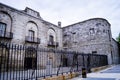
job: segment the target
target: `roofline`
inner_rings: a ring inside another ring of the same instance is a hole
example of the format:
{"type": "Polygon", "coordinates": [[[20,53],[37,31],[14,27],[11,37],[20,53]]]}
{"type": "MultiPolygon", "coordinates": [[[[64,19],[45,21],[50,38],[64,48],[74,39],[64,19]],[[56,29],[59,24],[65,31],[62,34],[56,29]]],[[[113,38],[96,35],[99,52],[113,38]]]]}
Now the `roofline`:
{"type": "Polygon", "coordinates": [[[41,21],[42,17],[41,19],[33,16],[25,13],[26,12],[22,12],[25,10],[19,10],[10,6],[6,5],[7,4],[0,3],[0,5],[1,5],[14,10],[18,12],[22,13],[31,17],[33,17],[37,19],[40,19],[41,21]]]}
{"type": "Polygon", "coordinates": [[[25,10],[28,9],[29,9],[38,13],[39,13],[39,12],[35,10],[28,7],[26,7],[25,10]]]}
{"type": "Polygon", "coordinates": [[[62,29],[63,28],[59,27],[56,25],[52,23],[45,20],[41,20],[48,23],[49,24],[53,25],[58,28],[62,29]]]}
{"type": "MultiPolygon", "coordinates": [[[[38,18],[28,14],[24,12],[22,11],[24,10],[19,10],[10,6],[7,5],[0,2],[0,6],[1,5],[14,10],[18,12],[22,13],[31,17],[38,19],[42,21],[44,21],[52,25],[53,25],[58,28],[62,28],[60,27],[59,27],[56,25],[47,21],[42,19],[43,18],[38,18]]],[[[31,7],[30,9],[32,10],[31,7]]],[[[27,6],[26,8],[28,8],[27,6]]],[[[34,11],[35,11],[35,10],[34,9],[34,11]]],[[[39,12],[38,11],[38,13],[39,13],[39,12]]]]}
{"type": "Polygon", "coordinates": [[[113,37],[112,39],[117,42],[113,37]]]}
{"type": "Polygon", "coordinates": [[[21,11],[17,9],[7,5],[0,2],[0,5],[13,9],[17,11],[21,11]]]}
{"type": "Polygon", "coordinates": [[[119,42],[113,38],[111,39],[117,43],[119,42]]]}
{"type": "Polygon", "coordinates": [[[85,23],[85,22],[97,19],[104,20],[109,24],[110,27],[111,25],[106,19],[102,18],[91,18],[80,22],[79,22],[71,24],[72,25],[65,26],[62,28],[66,28],[77,24],[85,23]]]}

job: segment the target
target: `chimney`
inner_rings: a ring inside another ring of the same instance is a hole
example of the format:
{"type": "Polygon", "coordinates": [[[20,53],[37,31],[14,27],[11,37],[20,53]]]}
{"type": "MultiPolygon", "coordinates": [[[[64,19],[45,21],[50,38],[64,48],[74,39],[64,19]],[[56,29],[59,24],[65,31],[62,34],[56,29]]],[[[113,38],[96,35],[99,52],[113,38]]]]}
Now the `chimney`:
{"type": "Polygon", "coordinates": [[[58,21],[58,27],[61,27],[61,23],[62,22],[58,21]]]}

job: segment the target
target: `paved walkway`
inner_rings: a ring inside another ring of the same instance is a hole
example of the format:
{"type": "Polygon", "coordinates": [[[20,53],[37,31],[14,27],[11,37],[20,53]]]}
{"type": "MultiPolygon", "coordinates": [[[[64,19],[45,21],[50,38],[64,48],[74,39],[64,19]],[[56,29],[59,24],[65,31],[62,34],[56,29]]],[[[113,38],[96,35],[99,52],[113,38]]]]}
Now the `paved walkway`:
{"type": "Polygon", "coordinates": [[[81,78],[81,76],[80,76],[76,78],[70,80],[120,80],[120,65],[116,65],[114,66],[113,66],[104,70],[98,72],[90,73],[87,74],[87,78],[83,78],[85,79],[81,78]]]}
{"type": "MultiPolygon", "coordinates": [[[[1,72],[0,75],[0,80],[22,80],[26,79],[27,80],[27,79],[31,80],[31,78],[41,77],[53,74],[57,74],[57,72],[58,68],[52,68],[50,69],[49,65],[47,69],[45,69],[35,70],[35,71],[31,69],[19,71],[12,71],[12,70],[8,72],[1,72]],[[32,75],[33,71],[34,73],[32,77],[32,75]]],[[[72,67],[64,67],[60,68],[59,74],[60,73],[65,72],[69,72],[71,68],[72,67]]]]}

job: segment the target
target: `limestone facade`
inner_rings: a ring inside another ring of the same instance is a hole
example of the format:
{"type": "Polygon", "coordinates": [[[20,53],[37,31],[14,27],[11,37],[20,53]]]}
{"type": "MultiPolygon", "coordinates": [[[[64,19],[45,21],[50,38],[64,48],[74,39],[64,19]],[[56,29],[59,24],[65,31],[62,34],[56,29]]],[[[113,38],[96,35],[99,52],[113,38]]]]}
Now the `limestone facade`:
{"type": "Polygon", "coordinates": [[[101,18],[92,18],[94,19],[85,20],[87,21],[80,22],[67,26],[63,28],[63,45],[65,48],[70,50],[70,49],[81,52],[85,53],[96,54],[104,54],[108,56],[109,65],[113,63],[112,58],[113,57],[118,56],[118,53],[120,52],[116,52],[115,49],[118,51],[119,50],[117,44],[113,43],[112,41],[113,41],[111,33],[110,23],[106,20],[101,18]],[[115,48],[113,52],[113,47],[115,48]],[[114,45],[114,46],[111,45],[115,44],[114,45]]]}
{"type": "MultiPolygon", "coordinates": [[[[115,60],[119,61],[114,57],[119,56],[119,49],[118,44],[114,41],[113,41],[111,33],[111,26],[109,22],[105,19],[101,18],[95,18],[80,22],[70,25],[63,27],[61,27],[61,23],[59,22],[58,21],[58,25],[56,25],[44,20],[40,15],[39,12],[38,12],[27,7],[25,10],[18,10],[9,6],[0,3],[0,24],[4,26],[6,26],[4,31],[7,33],[0,32],[2,33],[0,34],[4,34],[5,37],[4,38],[0,38],[0,41],[5,41],[18,44],[31,45],[36,45],[40,47],[49,47],[60,48],[65,49],[78,51],[82,53],[99,54],[103,54],[108,55],[108,58],[109,64],[115,63],[115,60]],[[31,39],[34,37],[34,40],[31,39]],[[32,38],[30,37],[31,35],[32,37],[32,38]],[[52,40],[52,42],[49,41],[52,40]]],[[[0,36],[3,37],[3,35],[0,36]]],[[[3,30],[2,28],[1,30],[3,30]]]]}
{"type": "MultiPolygon", "coordinates": [[[[7,24],[6,30],[5,28],[6,32],[11,32],[13,34],[13,38],[8,41],[12,43],[23,44],[28,44],[37,45],[34,43],[39,43],[38,46],[45,47],[47,47],[49,39],[49,36],[52,35],[54,39],[52,40],[60,46],[57,47],[62,47],[62,28],[61,28],[58,26],[46,21],[41,18],[38,12],[33,10],[29,8],[27,8],[24,10],[19,10],[15,9],[3,4],[0,4],[0,22],[5,24],[6,26],[7,24]],[[34,35],[35,41],[29,41],[30,32],[29,34],[30,29],[32,31],[34,31],[34,35]]],[[[9,39],[7,39],[4,38],[4,41],[9,39]]]]}

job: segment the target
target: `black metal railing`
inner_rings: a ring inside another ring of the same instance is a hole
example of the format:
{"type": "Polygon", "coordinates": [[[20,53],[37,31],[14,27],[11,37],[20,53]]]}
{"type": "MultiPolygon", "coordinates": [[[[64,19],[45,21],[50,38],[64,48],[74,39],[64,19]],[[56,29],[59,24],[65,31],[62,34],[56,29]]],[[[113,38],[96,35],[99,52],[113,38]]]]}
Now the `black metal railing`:
{"type": "Polygon", "coordinates": [[[58,47],[59,46],[58,42],[53,42],[55,41],[51,42],[53,41],[48,41],[48,46],[54,47],[58,47]]]}
{"type": "Polygon", "coordinates": [[[81,73],[83,71],[81,71],[83,67],[87,68],[87,70],[91,68],[96,67],[108,65],[107,61],[107,57],[106,55],[90,54],[86,54],[74,51],[61,50],[57,49],[40,48],[36,46],[29,46],[13,44],[5,43],[1,43],[0,41],[0,80],[29,80],[41,78],[44,78],[48,76],[56,75],[73,72],[77,72],[81,73]]]}
{"type": "Polygon", "coordinates": [[[29,36],[26,36],[25,39],[26,42],[35,43],[40,44],[40,38],[33,37],[29,36]]]}
{"type": "Polygon", "coordinates": [[[11,32],[6,32],[3,34],[0,33],[0,38],[4,38],[11,39],[13,38],[13,33],[11,32]]]}

